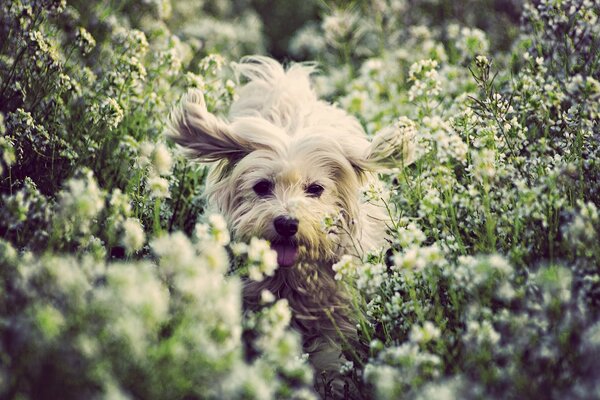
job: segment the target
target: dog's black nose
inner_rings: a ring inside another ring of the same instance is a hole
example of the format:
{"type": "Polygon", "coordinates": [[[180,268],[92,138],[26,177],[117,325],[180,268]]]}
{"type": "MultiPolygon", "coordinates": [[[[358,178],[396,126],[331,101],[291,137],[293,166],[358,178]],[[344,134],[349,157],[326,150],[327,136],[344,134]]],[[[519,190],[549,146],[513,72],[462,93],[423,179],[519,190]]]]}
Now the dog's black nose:
{"type": "Polygon", "coordinates": [[[281,236],[288,237],[294,236],[297,233],[299,221],[297,219],[283,216],[279,216],[274,221],[274,225],[276,230],[281,236]]]}

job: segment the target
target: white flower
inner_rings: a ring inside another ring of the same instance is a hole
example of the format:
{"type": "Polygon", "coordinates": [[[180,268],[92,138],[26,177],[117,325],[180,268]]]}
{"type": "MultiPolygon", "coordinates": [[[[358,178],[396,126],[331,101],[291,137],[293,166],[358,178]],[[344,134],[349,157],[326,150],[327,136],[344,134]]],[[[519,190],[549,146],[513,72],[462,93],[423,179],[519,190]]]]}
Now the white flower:
{"type": "Polygon", "coordinates": [[[365,263],[361,267],[356,269],[357,275],[356,285],[360,289],[365,291],[366,293],[371,294],[375,293],[380,288],[387,277],[385,265],[380,263],[375,264],[365,263]]]}
{"type": "Polygon", "coordinates": [[[209,240],[210,236],[210,228],[208,224],[199,222],[195,226],[193,236],[198,242],[201,242],[209,240]]]}
{"type": "Polygon", "coordinates": [[[505,258],[498,254],[491,254],[487,260],[492,268],[496,270],[502,274],[502,275],[507,276],[512,275],[513,269],[509,262],[505,258]]]}
{"type": "Polygon", "coordinates": [[[490,65],[490,61],[489,60],[486,56],[482,55],[478,55],[476,58],[476,62],[479,67],[480,65],[480,68],[486,67],[490,65]]]}
{"type": "Polygon", "coordinates": [[[169,189],[169,183],[166,179],[159,176],[150,176],[148,179],[148,185],[151,197],[156,198],[166,198],[170,196],[169,189]]]}
{"type": "Polygon", "coordinates": [[[422,230],[414,223],[412,222],[407,225],[407,226],[399,228],[396,237],[401,247],[404,248],[408,247],[411,245],[419,245],[425,241],[426,237],[422,230]]]}
{"type": "Polygon", "coordinates": [[[340,374],[344,375],[348,375],[349,374],[353,371],[354,367],[354,363],[352,361],[348,361],[344,363],[343,363],[339,370],[340,374]]]}
{"type": "Polygon", "coordinates": [[[215,241],[218,245],[223,246],[229,244],[230,240],[230,235],[227,226],[226,222],[222,215],[218,214],[211,214],[208,218],[210,225],[210,232],[213,241],[215,241]]]}
{"type": "Polygon", "coordinates": [[[275,301],[276,298],[275,297],[273,293],[267,289],[263,289],[261,292],[261,304],[269,304],[275,301]]]}
{"type": "Polygon", "coordinates": [[[438,62],[435,60],[428,59],[419,61],[412,64],[409,70],[409,80],[413,83],[408,92],[409,101],[414,101],[418,99],[422,99],[428,101],[441,93],[441,84],[437,70],[438,62]]]}
{"type": "Polygon", "coordinates": [[[165,144],[161,143],[157,143],[154,148],[152,155],[152,164],[156,171],[160,175],[166,175],[170,173],[172,165],[172,157],[165,144]]]}
{"type": "Polygon", "coordinates": [[[76,42],[77,46],[81,49],[84,55],[92,51],[95,46],[96,46],[96,42],[92,35],[83,27],[78,27],[76,34],[76,42]]]}
{"type": "Polygon", "coordinates": [[[176,232],[169,235],[163,235],[153,240],[150,244],[153,251],[159,258],[159,263],[161,267],[165,269],[168,274],[178,270],[185,269],[193,267],[196,253],[188,238],[181,232],[176,232]]]}
{"type": "Polygon", "coordinates": [[[124,215],[125,216],[129,216],[131,212],[131,207],[130,200],[128,195],[123,193],[118,187],[112,192],[109,203],[111,208],[113,209],[115,213],[124,215]]]}
{"type": "Polygon", "coordinates": [[[394,269],[401,271],[402,269],[420,271],[428,265],[445,265],[446,261],[443,253],[439,246],[435,245],[425,247],[411,246],[402,253],[395,254],[393,257],[394,265],[394,269]]]}
{"type": "Polygon", "coordinates": [[[441,333],[439,329],[430,321],[426,321],[423,325],[424,326],[414,325],[411,329],[409,337],[411,341],[418,344],[424,344],[432,340],[435,340],[439,338],[441,333]]]}
{"type": "Polygon", "coordinates": [[[133,253],[141,249],[145,242],[145,234],[142,226],[138,219],[134,218],[128,218],[122,223],[123,230],[122,243],[129,254],[133,253]]]}
{"type": "Polygon", "coordinates": [[[489,149],[484,149],[473,153],[473,167],[474,165],[473,174],[478,180],[483,181],[491,179],[495,177],[496,173],[496,168],[495,163],[496,151],[489,149]]]}
{"type": "Polygon", "coordinates": [[[332,14],[325,17],[322,23],[322,27],[326,39],[329,44],[336,46],[342,45],[347,40],[348,36],[356,32],[356,25],[359,19],[358,15],[350,11],[342,10],[335,10],[332,14]]]}
{"type": "Polygon", "coordinates": [[[476,346],[480,346],[483,344],[489,344],[493,346],[497,345],[501,338],[500,334],[496,331],[490,321],[486,320],[481,322],[470,320],[467,323],[467,331],[464,336],[464,340],[467,342],[473,342],[476,346]]]}
{"type": "Polygon", "coordinates": [[[276,251],[272,250],[268,242],[264,240],[253,237],[251,240],[247,250],[247,253],[250,264],[248,267],[248,273],[250,278],[256,281],[262,280],[266,274],[266,276],[272,276],[277,268],[278,268],[277,255],[276,251]]]}
{"type": "Polygon", "coordinates": [[[476,28],[463,27],[460,32],[460,37],[455,42],[457,48],[463,57],[467,59],[473,57],[477,54],[486,54],[489,48],[489,43],[484,32],[476,28]]]}
{"type": "Polygon", "coordinates": [[[92,220],[97,217],[104,207],[104,194],[98,186],[91,171],[85,170],[83,178],[73,178],[66,182],[66,190],[62,190],[58,196],[61,211],[61,215],[70,222],[75,224],[75,228],[80,232],[86,233],[89,231],[92,220]]]}
{"type": "Polygon", "coordinates": [[[116,129],[124,117],[124,111],[114,98],[106,98],[101,104],[100,108],[100,112],[102,117],[101,119],[106,123],[110,130],[116,129]]]}
{"type": "Polygon", "coordinates": [[[200,247],[200,254],[202,258],[210,269],[225,273],[229,267],[229,258],[227,253],[223,247],[219,245],[215,245],[214,243],[208,242],[200,247]]]}
{"type": "Polygon", "coordinates": [[[332,266],[332,270],[336,273],[335,280],[341,280],[345,278],[350,278],[354,277],[357,271],[357,268],[353,257],[349,255],[343,255],[339,261],[332,266]]]}

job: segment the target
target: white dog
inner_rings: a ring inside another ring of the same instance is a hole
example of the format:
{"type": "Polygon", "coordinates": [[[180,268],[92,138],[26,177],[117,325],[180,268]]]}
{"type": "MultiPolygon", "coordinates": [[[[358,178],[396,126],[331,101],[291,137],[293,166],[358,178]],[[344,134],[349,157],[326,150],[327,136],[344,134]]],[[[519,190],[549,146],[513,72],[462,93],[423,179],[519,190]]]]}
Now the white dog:
{"type": "Polygon", "coordinates": [[[278,269],[274,276],[259,282],[247,280],[244,293],[246,307],[258,307],[261,290],[268,289],[277,296],[288,300],[293,313],[293,326],[302,334],[305,351],[317,372],[317,385],[321,393],[328,390],[321,377],[325,375],[336,397],[347,391],[339,377],[339,367],[346,360],[342,353],[344,345],[359,346],[356,323],[349,296],[336,281],[331,266],[345,254],[359,255],[357,249],[371,249],[384,244],[386,236],[385,213],[379,205],[361,202],[361,188],[375,177],[371,173],[381,167],[408,163],[412,157],[410,141],[400,129],[386,128],[370,142],[357,119],[335,106],[318,99],[310,84],[309,76],[315,68],[305,64],[293,64],[286,70],[277,61],[264,57],[254,56],[243,59],[236,69],[249,81],[238,90],[239,97],[231,106],[227,121],[208,113],[202,93],[194,91],[187,94],[172,115],[172,138],[198,161],[215,163],[207,183],[206,194],[211,207],[224,215],[236,240],[247,241],[254,236],[268,240],[277,253],[278,269]],[[338,216],[336,227],[324,230],[323,221],[327,216],[338,216]]]}

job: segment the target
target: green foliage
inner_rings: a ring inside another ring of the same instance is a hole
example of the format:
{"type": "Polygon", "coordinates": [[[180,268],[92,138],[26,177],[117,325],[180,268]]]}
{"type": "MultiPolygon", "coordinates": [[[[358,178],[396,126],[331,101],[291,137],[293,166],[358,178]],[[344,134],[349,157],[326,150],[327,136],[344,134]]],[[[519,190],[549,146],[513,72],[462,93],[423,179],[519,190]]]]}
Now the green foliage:
{"type": "MultiPolygon", "coordinates": [[[[600,131],[599,4],[590,0],[532,1],[522,6],[507,0],[457,2],[392,0],[323,6],[321,18],[308,20],[289,42],[289,57],[320,60],[321,74],[314,79],[317,91],[358,117],[369,134],[396,123],[415,132],[417,162],[406,168],[392,168],[381,174],[382,186],[365,188],[364,201],[384,200],[389,216],[390,244],[357,257],[345,257],[333,266],[338,278],[352,293],[359,320],[358,332],[370,351],[362,357],[350,352],[342,370],[368,398],[597,398],[600,345],[600,131]]],[[[9,0],[0,6],[0,398],[138,397],[145,398],[314,398],[311,370],[303,356],[299,337],[288,329],[290,311],[286,303],[264,292],[265,309],[258,313],[242,314],[240,273],[258,281],[277,267],[264,241],[232,244],[222,217],[204,215],[203,187],[207,168],[187,161],[163,138],[170,110],[188,87],[201,88],[211,111],[225,112],[238,86],[228,66],[245,53],[263,53],[269,41],[281,51],[290,32],[270,20],[272,15],[289,15],[296,5],[267,10],[261,2],[9,0]],[[262,25],[281,36],[263,39],[262,25]]],[[[316,5],[306,2],[300,8],[313,18],[316,5]]]]}

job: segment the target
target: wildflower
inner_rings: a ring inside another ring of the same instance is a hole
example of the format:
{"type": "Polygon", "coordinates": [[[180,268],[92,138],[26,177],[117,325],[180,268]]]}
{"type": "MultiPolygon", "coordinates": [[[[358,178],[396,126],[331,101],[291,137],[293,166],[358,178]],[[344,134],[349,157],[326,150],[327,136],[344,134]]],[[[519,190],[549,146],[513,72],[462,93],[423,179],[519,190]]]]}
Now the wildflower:
{"type": "Polygon", "coordinates": [[[347,361],[341,366],[339,371],[341,375],[350,375],[354,368],[354,363],[351,361],[347,361]]]}
{"type": "Polygon", "coordinates": [[[399,227],[396,237],[399,245],[403,248],[409,247],[411,245],[420,245],[427,238],[423,232],[415,223],[412,222],[404,227],[399,227]]]}
{"type": "Polygon", "coordinates": [[[159,176],[150,176],[148,179],[148,183],[149,193],[151,197],[156,198],[166,198],[170,196],[169,189],[169,183],[166,179],[159,176]]]}
{"type": "Polygon", "coordinates": [[[149,44],[147,40],[146,35],[142,31],[135,29],[130,30],[120,27],[113,34],[114,41],[122,45],[125,49],[129,51],[129,54],[133,56],[136,55],[140,57],[146,54],[149,48],[149,44]]]}
{"type": "Polygon", "coordinates": [[[72,257],[64,257],[50,256],[40,260],[35,263],[31,263],[35,268],[31,276],[33,280],[36,275],[43,276],[46,284],[58,293],[62,293],[68,296],[70,303],[75,307],[83,307],[87,301],[87,297],[91,290],[92,286],[88,278],[87,273],[95,268],[102,267],[97,265],[97,262],[89,257],[84,259],[80,262],[72,257]],[[93,266],[85,265],[89,263],[93,266]]]}
{"type": "Polygon", "coordinates": [[[127,217],[131,214],[131,205],[130,200],[128,195],[124,193],[117,187],[111,194],[109,202],[111,209],[113,209],[115,214],[120,215],[127,217]]]}
{"type": "Polygon", "coordinates": [[[485,182],[495,177],[496,174],[495,161],[496,154],[494,150],[488,149],[484,149],[474,153],[473,158],[474,167],[473,172],[474,176],[481,182],[485,182]]]}
{"type": "Polygon", "coordinates": [[[197,223],[194,228],[193,238],[194,237],[195,238],[197,242],[203,242],[209,240],[210,236],[210,228],[208,224],[204,223],[197,223]]]}
{"type": "Polygon", "coordinates": [[[490,65],[490,61],[486,56],[482,55],[478,55],[475,59],[477,67],[481,69],[486,68],[490,65]]]}
{"type": "Polygon", "coordinates": [[[213,270],[221,273],[225,273],[229,267],[229,258],[224,248],[217,243],[217,245],[214,244],[214,242],[207,242],[201,243],[199,247],[201,259],[205,261],[207,267],[213,270]]]}
{"type": "Polygon", "coordinates": [[[164,143],[157,143],[154,147],[152,154],[152,164],[154,168],[159,175],[165,175],[169,174],[172,166],[172,159],[171,155],[164,143]]]}
{"type": "Polygon", "coordinates": [[[100,104],[100,120],[106,123],[110,130],[116,129],[123,119],[124,115],[124,111],[114,98],[107,98],[100,104]]]}
{"type": "Polygon", "coordinates": [[[368,294],[372,294],[378,291],[387,277],[386,266],[380,263],[375,264],[367,263],[361,267],[356,269],[356,276],[357,274],[356,283],[357,287],[368,294]]]}
{"type": "Polygon", "coordinates": [[[202,75],[196,74],[192,72],[188,71],[185,75],[186,82],[186,86],[192,88],[196,88],[200,90],[204,90],[206,85],[206,83],[202,75]]]}
{"type": "Polygon", "coordinates": [[[429,59],[427,60],[422,60],[412,64],[409,70],[409,81],[413,83],[408,92],[409,101],[422,100],[427,101],[440,95],[441,91],[441,83],[439,79],[439,75],[436,69],[438,66],[438,61],[429,59]]]}
{"type": "Polygon", "coordinates": [[[571,298],[571,287],[573,280],[572,274],[570,270],[564,267],[557,265],[553,265],[549,267],[541,269],[534,278],[535,282],[537,282],[543,290],[544,303],[551,304],[555,302],[562,303],[568,302],[571,298]]]}
{"type": "Polygon", "coordinates": [[[385,186],[381,181],[377,180],[371,180],[366,186],[362,188],[361,192],[362,196],[361,197],[361,201],[366,202],[378,202],[388,197],[386,194],[387,190],[385,186]]]}
{"type": "Polygon", "coordinates": [[[266,274],[266,276],[272,276],[277,268],[278,266],[277,257],[277,253],[271,249],[269,243],[265,240],[253,237],[250,242],[247,250],[247,254],[250,264],[248,267],[248,273],[250,278],[256,281],[262,280],[266,274]]]}
{"type": "Polygon", "coordinates": [[[595,204],[591,202],[584,203],[580,199],[577,204],[579,209],[569,224],[562,229],[571,244],[576,248],[580,247],[582,244],[585,248],[585,243],[596,243],[598,235],[597,228],[600,218],[600,214],[595,204]]]}
{"type": "Polygon", "coordinates": [[[318,29],[318,25],[314,24],[307,24],[295,33],[290,42],[289,47],[291,53],[297,56],[318,54],[326,49],[326,43],[321,33],[318,29]]]}
{"type": "Polygon", "coordinates": [[[499,343],[501,336],[494,328],[490,321],[486,320],[481,322],[470,320],[467,323],[467,330],[464,336],[464,341],[469,343],[473,343],[477,346],[480,346],[484,344],[495,346],[499,343]]]}
{"type": "Polygon", "coordinates": [[[39,305],[33,309],[34,318],[40,330],[46,338],[52,340],[58,337],[61,333],[66,325],[66,321],[64,315],[56,308],[48,303],[43,305],[39,305]]]}
{"type": "Polygon", "coordinates": [[[107,270],[107,286],[96,292],[96,299],[103,307],[120,311],[112,314],[116,317],[115,326],[116,330],[131,338],[133,347],[137,352],[142,351],[145,344],[146,329],[153,327],[158,323],[164,320],[168,314],[169,306],[169,293],[167,289],[153,272],[154,266],[147,263],[117,265],[107,270]],[[138,339],[142,342],[138,344],[134,340],[138,339]],[[141,322],[141,326],[136,324],[141,322]]]}
{"type": "Polygon", "coordinates": [[[465,59],[473,58],[477,54],[486,54],[489,48],[489,44],[484,32],[476,28],[463,27],[460,32],[460,39],[455,42],[457,48],[465,59]]]}
{"type": "Polygon", "coordinates": [[[128,253],[131,254],[141,249],[145,242],[145,233],[141,224],[138,219],[132,218],[127,218],[123,223],[123,230],[122,243],[128,253]]]}
{"type": "Polygon", "coordinates": [[[207,218],[210,224],[211,230],[211,234],[212,238],[218,245],[223,246],[227,245],[230,241],[230,237],[226,222],[222,215],[218,214],[212,214],[207,218]]]}
{"type": "Polygon", "coordinates": [[[225,60],[222,55],[216,54],[210,54],[205,57],[199,62],[199,68],[206,76],[209,72],[212,75],[216,75],[222,69],[225,64],[225,60]]]}
{"type": "Polygon", "coordinates": [[[181,269],[185,270],[188,268],[193,266],[196,254],[194,249],[186,236],[181,232],[176,232],[172,234],[160,236],[150,242],[150,246],[155,254],[159,257],[159,263],[161,267],[165,269],[166,273],[170,274],[181,269]]]}
{"type": "Polygon", "coordinates": [[[145,141],[139,144],[139,155],[136,161],[136,163],[139,167],[143,168],[150,164],[154,150],[154,144],[147,141],[145,141]]]}
{"type": "Polygon", "coordinates": [[[89,53],[93,50],[96,45],[96,42],[92,35],[83,27],[79,27],[76,34],[76,44],[81,50],[84,55],[89,53]]]}
{"type": "Polygon", "coordinates": [[[399,270],[410,270],[419,271],[423,269],[428,265],[444,265],[446,262],[443,253],[439,247],[435,245],[425,247],[411,246],[402,253],[395,254],[393,257],[394,267],[399,270]]]}
{"type": "Polygon", "coordinates": [[[373,382],[377,396],[376,398],[390,400],[398,398],[403,392],[402,383],[401,371],[388,365],[375,365],[370,363],[365,366],[363,375],[366,382],[373,382]]]}
{"type": "Polygon", "coordinates": [[[512,285],[507,281],[505,281],[500,284],[496,290],[495,294],[498,299],[501,300],[508,302],[512,301],[515,297],[516,296],[516,292],[512,285]]]}
{"type": "Polygon", "coordinates": [[[147,73],[146,69],[144,66],[136,56],[123,58],[121,66],[124,67],[130,79],[134,80],[133,81],[132,85],[138,85],[145,80],[147,73]]]}
{"type": "Polygon", "coordinates": [[[354,277],[357,271],[357,267],[354,260],[356,260],[352,256],[348,255],[343,255],[337,263],[333,264],[332,269],[335,273],[335,280],[342,280],[346,278],[350,278],[354,277]]]}
{"type": "Polygon", "coordinates": [[[338,46],[344,43],[353,32],[355,32],[358,21],[358,15],[349,11],[335,10],[332,14],[327,16],[323,19],[322,26],[326,40],[330,45],[338,46]]]}
{"type": "Polygon", "coordinates": [[[5,239],[0,239],[0,261],[5,265],[12,265],[18,261],[18,254],[15,248],[11,244],[10,242],[3,240],[5,239]]]}
{"type": "Polygon", "coordinates": [[[104,193],[99,189],[91,171],[85,169],[81,178],[73,178],[66,182],[66,188],[59,193],[59,202],[63,216],[73,221],[76,221],[83,230],[87,230],[89,226],[90,221],[97,216],[104,207],[104,193]]]}
{"type": "Polygon", "coordinates": [[[260,299],[261,297],[261,304],[269,304],[274,302],[275,301],[275,297],[272,292],[267,289],[263,289],[261,292],[260,299]]]}
{"type": "Polygon", "coordinates": [[[409,337],[411,342],[418,344],[424,344],[429,342],[433,340],[437,340],[440,336],[441,332],[432,322],[426,321],[422,326],[414,325],[411,329],[409,337]]]}
{"type": "Polygon", "coordinates": [[[493,254],[487,257],[487,261],[492,269],[498,272],[504,276],[509,276],[513,273],[513,269],[509,262],[503,257],[497,254],[493,254]]]}
{"type": "Polygon", "coordinates": [[[171,48],[166,51],[160,53],[160,64],[166,67],[165,73],[172,76],[176,75],[180,70],[182,66],[182,61],[180,57],[176,48],[171,48]]]}
{"type": "Polygon", "coordinates": [[[466,392],[465,387],[466,386],[464,380],[459,376],[451,379],[440,381],[442,382],[432,382],[424,386],[416,398],[418,400],[427,400],[431,399],[442,400],[456,400],[462,398],[466,392]]]}

